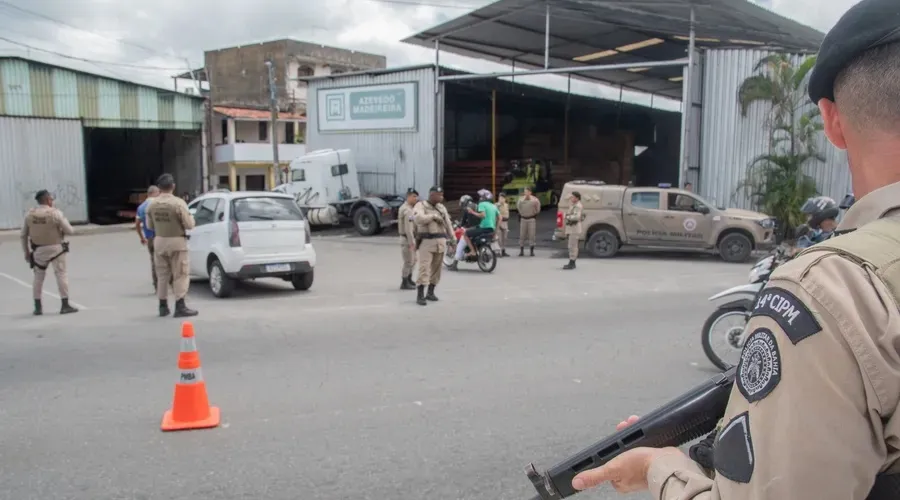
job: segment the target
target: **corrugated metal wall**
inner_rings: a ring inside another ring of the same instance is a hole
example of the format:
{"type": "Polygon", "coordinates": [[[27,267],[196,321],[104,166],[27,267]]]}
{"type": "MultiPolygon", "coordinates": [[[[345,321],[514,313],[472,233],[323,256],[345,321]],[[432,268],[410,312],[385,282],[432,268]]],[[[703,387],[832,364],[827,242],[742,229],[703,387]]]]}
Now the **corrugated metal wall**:
{"type": "Polygon", "coordinates": [[[56,196],[56,205],[72,223],[87,222],[88,217],[82,127],[80,121],[30,118],[0,117],[0,176],[3,180],[0,184],[0,230],[21,227],[24,214],[29,208],[35,206],[34,196],[39,189],[48,189],[56,196]]]}
{"type": "Polygon", "coordinates": [[[174,92],[106,78],[16,58],[0,58],[0,115],[52,118],[81,118],[87,127],[199,130],[204,120],[203,100],[174,92]]]}
{"type": "MultiPolygon", "coordinates": [[[[746,117],[742,117],[737,98],[737,90],[743,81],[754,74],[754,67],[758,61],[770,53],[762,50],[710,50],[705,53],[705,61],[701,148],[701,164],[699,190],[700,194],[720,204],[738,208],[753,208],[744,191],[736,193],[737,186],[746,179],[748,165],[752,159],[769,151],[769,131],[766,126],[767,104],[757,103],[750,107],[746,117]]],[[[825,162],[811,161],[807,167],[807,173],[815,178],[819,192],[839,200],[852,189],[845,151],[837,150],[822,133],[819,142],[819,150],[826,158],[825,162]]],[[[795,64],[799,64],[803,57],[798,55],[793,57],[795,64]]],[[[814,105],[809,103],[809,110],[814,105]]]]}
{"type": "Polygon", "coordinates": [[[363,192],[386,194],[404,193],[408,187],[415,187],[419,193],[426,193],[431,186],[436,184],[433,151],[435,119],[434,68],[424,68],[377,75],[369,74],[314,80],[309,83],[307,107],[307,150],[348,148],[354,151],[360,176],[360,187],[363,192]],[[316,91],[320,89],[405,82],[418,82],[418,127],[416,131],[363,131],[332,133],[323,133],[318,130],[318,119],[316,91]]]}

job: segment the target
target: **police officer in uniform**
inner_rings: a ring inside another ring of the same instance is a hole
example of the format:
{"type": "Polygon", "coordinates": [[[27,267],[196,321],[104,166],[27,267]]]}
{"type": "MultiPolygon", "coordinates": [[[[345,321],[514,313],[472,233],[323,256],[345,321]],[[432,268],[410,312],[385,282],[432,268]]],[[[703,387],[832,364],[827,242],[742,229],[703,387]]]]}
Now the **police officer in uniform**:
{"type": "Polygon", "coordinates": [[[68,242],[64,241],[65,236],[74,235],[74,230],[62,212],[53,206],[53,196],[46,190],[41,190],[36,193],[35,199],[40,205],[29,210],[25,217],[20,236],[25,259],[33,269],[33,282],[34,316],[43,314],[42,301],[43,287],[47,268],[52,265],[62,304],[60,314],[78,313],[78,309],[70,305],[66,264],[66,254],[68,250],[68,242]]]}
{"type": "Polygon", "coordinates": [[[711,464],[714,480],[677,448],[639,448],[620,455],[604,466],[578,475],[572,482],[577,490],[609,481],[621,492],[648,489],[654,499],[717,500],[800,499],[831,500],[900,499],[900,332],[900,132],[900,5],[896,0],[863,0],[848,11],[824,39],[809,85],[809,96],[820,108],[826,136],[836,147],[847,150],[856,201],[841,221],[834,237],[814,245],[775,270],[765,289],[761,292],[746,327],[747,334],[722,428],[715,438],[711,464]]]}
{"type": "Polygon", "coordinates": [[[577,191],[573,191],[570,196],[571,204],[564,217],[565,231],[568,249],[569,262],[562,268],[568,270],[575,269],[579,248],[579,239],[582,233],[583,210],[583,206],[581,202],[581,194],[577,191]]]}
{"type": "Polygon", "coordinates": [[[417,280],[417,303],[422,306],[427,305],[427,301],[437,301],[438,297],[433,292],[440,280],[443,261],[443,257],[447,249],[448,239],[454,247],[456,242],[452,229],[452,224],[449,214],[443,204],[443,188],[435,186],[429,190],[429,198],[417,204],[413,211],[416,227],[417,258],[419,263],[419,268],[417,280]],[[427,286],[427,296],[425,291],[427,286]]]}
{"type": "Polygon", "coordinates": [[[531,189],[526,187],[522,196],[517,203],[517,210],[519,214],[520,222],[519,230],[520,232],[520,252],[518,256],[524,256],[524,250],[525,246],[530,246],[530,256],[534,257],[534,250],[536,235],[536,218],[541,210],[541,205],[539,200],[532,195],[531,189]]]}
{"type": "Polygon", "coordinates": [[[157,295],[159,300],[159,316],[168,316],[170,312],[167,299],[168,287],[164,285],[171,279],[176,300],[174,317],[196,316],[198,312],[187,307],[184,300],[189,288],[189,267],[186,231],[195,228],[193,216],[189,213],[186,202],[181,198],[174,195],[175,183],[172,174],[163,174],[156,183],[161,192],[147,208],[147,227],[155,233],[154,244],[155,260],[158,283],[157,295]]]}
{"type": "Polygon", "coordinates": [[[499,193],[495,204],[499,211],[501,218],[496,233],[496,239],[501,250],[500,257],[507,257],[510,255],[506,252],[509,230],[509,226],[508,224],[510,213],[509,205],[505,195],[503,193],[499,193]]]}
{"type": "Polygon", "coordinates": [[[406,202],[399,208],[398,215],[398,230],[403,263],[402,270],[402,280],[400,289],[405,290],[412,290],[416,289],[416,285],[412,278],[412,272],[416,262],[415,235],[415,220],[413,214],[413,209],[418,200],[418,192],[414,189],[410,188],[407,192],[406,202]]]}

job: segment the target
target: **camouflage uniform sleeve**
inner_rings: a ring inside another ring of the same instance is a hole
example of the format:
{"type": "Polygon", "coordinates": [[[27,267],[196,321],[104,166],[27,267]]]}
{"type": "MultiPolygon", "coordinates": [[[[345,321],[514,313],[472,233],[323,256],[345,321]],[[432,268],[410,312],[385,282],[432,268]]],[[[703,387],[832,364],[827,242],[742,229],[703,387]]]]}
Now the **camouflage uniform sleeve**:
{"type": "Polygon", "coordinates": [[[900,314],[888,289],[873,273],[834,254],[802,255],[777,271],[757,301],[749,325],[723,427],[717,438],[714,455],[716,474],[715,483],[704,481],[689,464],[660,461],[653,463],[647,476],[658,484],[653,491],[657,499],[749,500],[763,498],[814,498],[818,500],[864,500],[873,486],[876,474],[889,462],[887,443],[900,441],[900,424],[895,413],[900,397],[900,359],[898,355],[900,314]]]}
{"type": "Polygon", "coordinates": [[[54,213],[58,226],[60,230],[63,235],[69,236],[74,234],[74,229],[63,213],[57,209],[54,213]]]}
{"type": "Polygon", "coordinates": [[[20,231],[20,238],[23,251],[26,255],[30,251],[29,244],[29,226],[28,222],[29,218],[26,214],[22,227],[20,231]]]}
{"type": "Polygon", "coordinates": [[[178,210],[179,216],[181,220],[183,228],[186,230],[192,230],[195,226],[195,221],[193,215],[189,211],[187,204],[185,201],[179,198],[178,201],[178,210]]]}

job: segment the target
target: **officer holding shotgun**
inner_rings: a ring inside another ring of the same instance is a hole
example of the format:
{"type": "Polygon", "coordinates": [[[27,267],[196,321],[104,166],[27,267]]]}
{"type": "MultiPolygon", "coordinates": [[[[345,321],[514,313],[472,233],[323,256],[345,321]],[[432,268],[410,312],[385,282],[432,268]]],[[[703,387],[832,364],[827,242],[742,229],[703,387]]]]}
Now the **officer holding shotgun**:
{"type": "Polygon", "coordinates": [[[31,209],[26,215],[20,235],[26,262],[31,266],[34,275],[33,282],[34,315],[43,315],[42,303],[43,287],[47,269],[52,266],[56,280],[62,304],[60,314],[78,313],[78,309],[70,305],[68,295],[68,285],[66,263],[66,254],[69,250],[69,245],[63,238],[74,234],[74,230],[62,212],[53,206],[54,198],[48,190],[41,190],[36,193],[35,199],[40,206],[31,209]]]}
{"type": "MultiPolygon", "coordinates": [[[[809,96],[820,109],[826,135],[834,146],[847,150],[856,201],[840,223],[834,237],[804,250],[793,260],[776,269],[760,295],[746,327],[747,335],[724,419],[713,441],[707,472],[677,448],[634,448],[600,467],[577,474],[571,484],[578,490],[609,482],[620,492],[650,491],[652,498],[663,500],[760,500],[764,499],[883,500],[900,498],[898,491],[880,487],[875,478],[900,475],[900,263],[900,82],[900,6],[896,0],[863,0],[846,13],[824,39],[809,84],[809,96]]],[[[621,429],[638,421],[633,417],[619,425],[621,429]]]]}

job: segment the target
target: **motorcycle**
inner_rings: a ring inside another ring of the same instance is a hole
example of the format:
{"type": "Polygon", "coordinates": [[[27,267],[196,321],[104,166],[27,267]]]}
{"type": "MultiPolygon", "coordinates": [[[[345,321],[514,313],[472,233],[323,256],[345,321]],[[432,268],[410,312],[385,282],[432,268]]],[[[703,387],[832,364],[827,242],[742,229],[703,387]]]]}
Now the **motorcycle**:
{"type": "Polygon", "coordinates": [[[716,309],[707,319],[702,328],[702,346],[707,357],[716,367],[724,371],[738,363],[746,337],[745,327],[760,293],[774,270],[792,257],[790,246],[779,246],[769,255],[757,262],[749,272],[749,283],[733,287],[712,296],[708,300],[716,305],[716,309]],[[717,349],[713,345],[719,340],[724,340],[724,347],[717,349]],[[723,324],[725,330],[717,333],[723,324]]]}
{"type": "MultiPolygon", "coordinates": [[[[461,262],[471,263],[475,262],[481,271],[487,273],[493,272],[497,264],[497,256],[493,246],[493,233],[489,233],[477,236],[471,242],[475,247],[475,255],[471,256],[468,254],[469,247],[466,248],[467,254],[461,262]]],[[[452,245],[447,245],[447,249],[443,259],[443,263],[447,268],[451,267],[455,260],[456,247],[452,245]]],[[[466,230],[456,222],[454,224],[454,234],[457,241],[461,241],[466,230]]]]}

